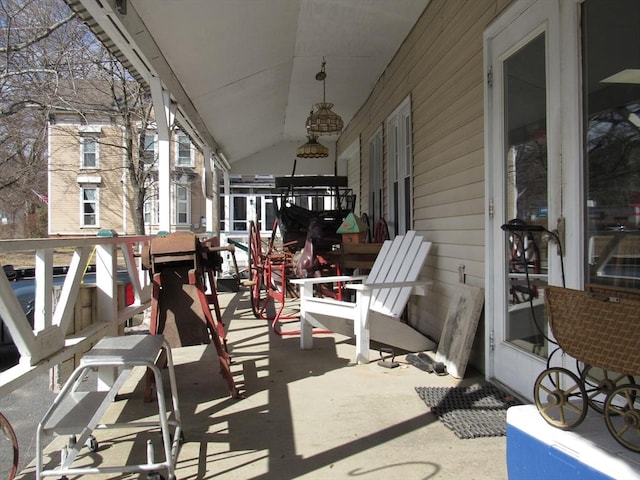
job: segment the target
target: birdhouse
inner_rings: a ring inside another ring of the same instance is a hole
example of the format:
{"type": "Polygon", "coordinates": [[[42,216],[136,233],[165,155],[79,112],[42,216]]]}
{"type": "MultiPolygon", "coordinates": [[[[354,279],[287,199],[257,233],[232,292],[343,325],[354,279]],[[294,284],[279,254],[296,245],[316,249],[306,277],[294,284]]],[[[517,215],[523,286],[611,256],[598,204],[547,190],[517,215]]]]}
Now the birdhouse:
{"type": "Polygon", "coordinates": [[[364,243],[365,241],[368,227],[360,218],[356,217],[353,213],[349,213],[347,217],[344,218],[336,233],[341,234],[343,243],[364,243]]]}

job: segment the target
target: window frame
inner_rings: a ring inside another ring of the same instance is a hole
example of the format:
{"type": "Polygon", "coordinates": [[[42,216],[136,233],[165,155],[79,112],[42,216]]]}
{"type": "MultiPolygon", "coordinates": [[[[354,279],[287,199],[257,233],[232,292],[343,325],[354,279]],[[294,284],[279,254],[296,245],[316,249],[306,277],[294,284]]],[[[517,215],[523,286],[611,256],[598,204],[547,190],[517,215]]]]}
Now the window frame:
{"type": "Polygon", "coordinates": [[[99,213],[99,207],[100,203],[99,200],[100,196],[99,187],[95,185],[80,185],[80,224],[81,228],[98,228],[100,220],[99,213]],[[85,192],[90,190],[95,191],[95,198],[91,200],[85,200],[85,192]],[[85,212],[85,205],[94,204],[94,212],[93,214],[85,212]],[[88,224],[86,221],[86,215],[93,215],[96,221],[92,224],[88,224]]]}
{"type": "Polygon", "coordinates": [[[174,217],[175,225],[180,226],[191,225],[190,219],[191,215],[191,191],[188,184],[176,184],[174,191],[174,217]],[[184,199],[180,198],[179,192],[184,189],[185,194],[184,199]],[[183,213],[186,217],[185,221],[180,221],[180,217],[183,213]],[[181,211],[180,205],[185,207],[184,211],[181,211]]]}
{"type": "Polygon", "coordinates": [[[99,141],[95,135],[81,135],[80,148],[80,169],[99,169],[99,154],[100,150],[99,145],[99,141]],[[87,165],[86,159],[86,155],[92,153],[94,156],[94,160],[93,165],[87,165]],[[92,144],[94,145],[94,152],[86,152],[86,146],[89,140],[92,140],[92,144]]]}
{"type": "Polygon", "coordinates": [[[412,228],[413,183],[412,174],[412,134],[411,97],[407,96],[387,118],[386,122],[387,140],[387,162],[388,170],[387,185],[388,225],[391,236],[405,233],[412,228]]]}
{"type": "Polygon", "coordinates": [[[143,221],[146,226],[155,226],[159,225],[159,197],[157,189],[153,186],[149,186],[147,190],[146,197],[143,204],[143,221]]]}
{"type": "Polygon", "coordinates": [[[181,132],[177,132],[176,135],[175,163],[176,166],[181,167],[194,167],[194,151],[193,144],[190,139],[185,133],[181,132]],[[189,158],[187,163],[182,161],[187,158],[181,156],[181,146],[185,145],[188,141],[189,148],[189,158]]]}
{"type": "Polygon", "coordinates": [[[143,161],[145,167],[149,168],[156,165],[158,151],[157,153],[158,137],[157,132],[150,130],[146,130],[144,134],[144,138],[143,161]],[[148,158],[149,156],[148,154],[151,150],[152,156],[151,162],[148,158]],[[150,144],[148,139],[153,138],[152,142],[150,144]],[[151,149],[148,147],[152,147],[151,149]]]}
{"type": "Polygon", "coordinates": [[[383,130],[380,126],[370,138],[368,143],[369,147],[369,199],[368,206],[371,228],[374,229],[378,220],[385,218],[384,199],[385,198],[383,140],[384,141],[383,130]]]}

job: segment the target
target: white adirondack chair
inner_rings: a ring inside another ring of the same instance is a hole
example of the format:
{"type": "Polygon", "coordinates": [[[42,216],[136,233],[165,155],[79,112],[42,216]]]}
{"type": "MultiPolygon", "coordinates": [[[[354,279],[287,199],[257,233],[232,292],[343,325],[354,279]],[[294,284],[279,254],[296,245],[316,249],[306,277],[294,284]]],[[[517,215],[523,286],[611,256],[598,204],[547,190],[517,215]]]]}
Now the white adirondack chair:
{"type": "Polygon", "coordinates": [[[406,306],[411,294],[425,294],[427,285],[431,282],[418,279],[431,246],[431,242],[426,242],[412,230],[405,235],[397,237],[384,243],[368,276],[339,276],[291,280],[292,283],[300,285],[300,341],[301,349],[310,349],[313,345],[313,327],[356,337],[356,363],[369,363],[370,339],[410,351],[434,350],[436,343],[399,319],[406,306]],[[355,303],[313,296],[313,285],[319,283],[346,282],[359,281],[363,283],[350,283],[345,286],[356,291],[355,303]]]}

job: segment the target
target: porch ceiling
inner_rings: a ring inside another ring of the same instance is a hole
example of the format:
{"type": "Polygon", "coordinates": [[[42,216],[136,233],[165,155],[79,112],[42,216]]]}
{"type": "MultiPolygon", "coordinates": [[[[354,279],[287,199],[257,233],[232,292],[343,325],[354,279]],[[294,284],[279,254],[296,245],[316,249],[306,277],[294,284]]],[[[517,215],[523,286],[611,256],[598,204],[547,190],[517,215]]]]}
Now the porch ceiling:
{"type": "MultiPolygon", "coordinates": [[[[161,78],[184,109],[186,115],[199,131],[205,130],[203,138],[213,140],[231,164],[283,141],[305,141],[304,124],[313,104],[322,101],[322,83],[314,79],[324,57],[326,61],[326,98],[347,124],[369,95],[375,83],[430,0],[126,0],[127,12],[123,15],[116,10],[116,0],[66,0],[77,10],[79,4],[88,8],[85,17],[95,30],[113,31],[113,20],[134,43],[133,47],[161,78]],[[104,16],[95,12],[111,11],[104,16]]],[[[111,33],[107,33],[114,47],[138,65],[138,61],[126,53],[128,47],[111,33]]]]}

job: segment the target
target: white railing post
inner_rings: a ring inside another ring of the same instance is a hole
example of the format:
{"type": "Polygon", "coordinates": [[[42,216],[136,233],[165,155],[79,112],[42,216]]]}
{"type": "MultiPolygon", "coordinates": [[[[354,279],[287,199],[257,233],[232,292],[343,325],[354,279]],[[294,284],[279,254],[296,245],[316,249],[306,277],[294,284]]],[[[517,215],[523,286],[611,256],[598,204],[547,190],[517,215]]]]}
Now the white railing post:
{"type": "MultiPolygon", "coordinates": [[[[95,257],[96,261],[97,308],[97,318],[98,322],[113,323],[114,330],[110,333],[113,335],[117,334],[118,303],[117,292],[117,250],[114,243],[96,245],[95,257]]],[[[116,233],[112,231],[99,231],[98,237],[117,237],[116,233]]]]}
{"type": "Polygon", "coordinates": [[[36,274],[43,280],[37,283],[36,288],[34,314],[34,323],[33,330],[38,331],[43,330],[52,325],[53,297],[53,249],[41,249],[36,251],[35,258],[35,266],[36,274]]]}

